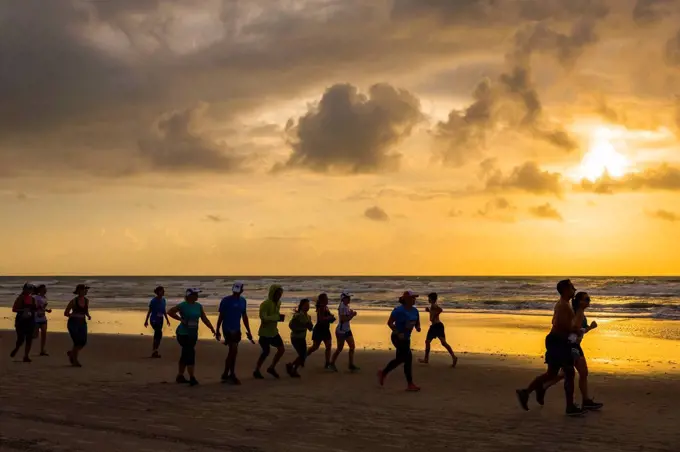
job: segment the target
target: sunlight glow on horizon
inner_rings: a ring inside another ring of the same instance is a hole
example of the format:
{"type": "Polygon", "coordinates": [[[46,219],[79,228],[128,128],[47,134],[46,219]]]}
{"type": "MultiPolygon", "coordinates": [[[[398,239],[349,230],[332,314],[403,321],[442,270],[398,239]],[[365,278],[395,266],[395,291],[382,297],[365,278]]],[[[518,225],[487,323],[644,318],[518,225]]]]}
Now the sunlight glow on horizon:
{"type": "Polygon", "coordinates": [[[625,174],[630,171],[631,163],[626,156],[617,151],[616,147],[612,144],[613,132],[609,129],[601,127],[595,130],[590,143],[589,150],[584,156],[581,162],[578,173],[580,177],[593,181],[601,177],[606,173],[613,177],[621,177],[625,174]]]}

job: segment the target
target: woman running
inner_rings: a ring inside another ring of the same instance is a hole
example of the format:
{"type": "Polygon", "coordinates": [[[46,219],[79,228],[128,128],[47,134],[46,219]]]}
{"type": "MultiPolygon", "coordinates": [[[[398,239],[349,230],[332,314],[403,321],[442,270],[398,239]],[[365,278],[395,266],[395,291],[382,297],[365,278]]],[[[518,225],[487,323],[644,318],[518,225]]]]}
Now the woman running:
{"type": "MultiPolygon", "coordinates": [[[[597,322],[593,321],[589,325],[584,311],[590,306],[591,299],[587,292],[578,292],[572,300],[572,307],[575,313],[574,324],[580,326],[580,333],[571,335],[569,339],[571,343],[572,354],[574,358],[574,365],[579,375],[579,388],[582,395],[582,409],[587,410],[598,410],[602,408],[603,404],[595,401],[589,396],[588,385],[588,368],[586,359],[581,344],[585,334],[598,327],[597,322]]],[[[544,398],[545,390],[564,379],[563,372],[557,378],[547,383],[542,394],[537,393],[538,402],[542,405],[544,398]]]]}
{"type": "Polygon", "coordinates": [[[350,308],[351,299],[351,295],[348,291],[344,291],[341,295],[341,302],[338,309],[340,321],[336,329],[337,348],[331,360],[329,369],[337,372],[336,361],[343,349],[346,342],[349,348],[349,370],[352,372],[360,370],[354,363],[355,343],[351,329],[350,322],[358,314],[350,308]]]}
{"type": "Polygon", "coordinates": [[[146,329],[150,323],[154,331],[152,355],[150,356],[153,358],[159,358],[161,357],[158,351],[163,335],[163,330],[164,320],[170,327],[170,322],[166,310],[166,300],[164,297],[164,289],[162,286],[158,286],[154,291],[155,297],[151,299],[144,325],[146,329]]]}
{"type": "Polygon", "coordinates": [[[40,356],[49,356],[45,348],[46,344],[47,328],[48,323],[47,320],[46,313],[52,313],[52,310],[47,308],[48,303],[46,296],[47,290],[45,285],[41,284],[35,289],[34,296],[36,308],[35,326],[36,330],[33,338],[37,338],[38,331],[40,335],[40,356]]]}
{"type": "Polygon", "coordinates": [[[289,323],[291,331],[291,343],[299,356],[294,361],[286,365],[287,373],[294,378],[300,378],[298,371],[298,367],[304,367],[305,362],[307,355],[307,344],[306,337],[307,331],[312,331],[313,327],[312,320],[308,313],[310,306],[310,301],[307,299],[302,299],[297,308],[289,323]]]}
{"type": "Polygon", "coordinates": [[[33,296],[34,288],[32,284],[26,283],[23,287],[21,294],[17,296],[13,305],[12,312],[16,313],[15,322],[15,327],[17,338],[15,347],[10,355],[13,359],[15,357],[22,345],[24,345],[24,356],[23,361],[28,363],[32,362],[29,356],[33,339],[35,324],[36,304],[33,296]]]}
{"type": "Polygon", "coordinates": [[[73,350],[66,352],[72,366],[77,367],[82,367],[78,359],[79,352],[84,348],[87,343],[87,320],[92,320],[89,312],[89,301],[86,296],[90,287],[79,283],[73,293],[77,296],[69,302],[64,312],[64,316],[68,317],[67,328],[73,343],[73,350]]]}
{"type": "Polygon", "coordinates": [[[189,383],[190,387],[199,384],[194,375],[195,357],[195,348],[198,338],[199,320],[203,322],[211,331],[214,336],[217,333],[207,316],[201,304],[197,302],[199,296],[200,290],[195,288],[186,289],[185,300],[171,309],[166,315],[180,322],[177,328],[176,333],[177,340],[181,348],[181,353],[178,366],[178,373],[176,379],[176,383],[189,383]],[[185,377],[185,369],[189,375],[189,381],[185,377]]]}
{"type": "Polygon", "coordinates": [[[330,361],[332,349],[332,337],[330,329],[330,325],[335,322],[335,318],[331,313],[328,307],[328,297],[326,293],[323,293],[318,296],[316,304],[317,322],[313,328],[312,337],[313,344],[307,351],[307,357],[320,348],[321,343],[323,343],[325,347],[325,369],[330,369],[330,361]]]}
{"type": "Polygon", "coordinates": [[[419,333],[421,330],[418,310],[414,307],[417,295],[410,291],[406,291],[399,301],[401,305],[394,309],[389,318],[387,324],[392,331],[391,340],[396,350],[396,357],[382,370],[378,372],[378,376],[379,384],[382,386],[388,374],[402,364],[404,365],[404,371],[407,382],[407,391],[415,392],[421,389],[413,383],[412,370],[411,334],[414,327],[419,333]]]}

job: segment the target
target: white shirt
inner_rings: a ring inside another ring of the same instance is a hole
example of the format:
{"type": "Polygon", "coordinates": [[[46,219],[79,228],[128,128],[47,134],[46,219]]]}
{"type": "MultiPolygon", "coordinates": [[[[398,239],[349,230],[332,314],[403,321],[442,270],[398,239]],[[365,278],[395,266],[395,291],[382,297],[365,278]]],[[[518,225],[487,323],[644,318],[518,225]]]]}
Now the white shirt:
{"type": "Polygon", "coordinates": [[[33,297],[35,301],[36,305],[36,323],[43,323],[47,321],[46,316],[46,312],[45,312],[47,301],[45,297],[38,295],[34,295],[33,297]]]}
{"type": "MultiPolygon", "coordinates": [[[[347,305],[341,302],[338,309],[339,319],[345,316],[349,317],[352,312],[351,308],[347,305]]],[[[337,326],[336,330],[337,332],[346,333],[351,331],[350,321],[342,322],[341,319],[337,326]]]]}

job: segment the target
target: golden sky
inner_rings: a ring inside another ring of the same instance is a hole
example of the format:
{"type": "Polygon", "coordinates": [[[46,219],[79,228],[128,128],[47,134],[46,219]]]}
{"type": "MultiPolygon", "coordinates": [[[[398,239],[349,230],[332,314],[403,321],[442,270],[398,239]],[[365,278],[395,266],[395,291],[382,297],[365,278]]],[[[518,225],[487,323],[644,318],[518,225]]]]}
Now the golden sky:
{"type": "Polygon", "coordinates": [[[0,274],[382,275],[680,275],[677,239],[680,235],[680,0],[55,0],[0,2],[0,132],[0,274]]]}

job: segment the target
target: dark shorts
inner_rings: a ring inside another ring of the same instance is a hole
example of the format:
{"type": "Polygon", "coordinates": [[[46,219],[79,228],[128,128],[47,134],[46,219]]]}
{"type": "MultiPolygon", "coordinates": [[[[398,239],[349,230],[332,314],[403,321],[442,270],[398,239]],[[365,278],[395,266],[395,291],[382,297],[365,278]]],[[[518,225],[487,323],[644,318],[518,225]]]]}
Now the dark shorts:
{"type": "Polygon", "coordinates": [[[331,336],[330,326],[320,327],[315,326],[312,333],[312,342],[323,342],[327,341],[332,340],[332,334],[331,336]]]}
{"type": "Polygon", "coordinates": [[[346,332],[341,332],[336,330],[336,338],[339,340],[346,340],[353,337],[353,334],[351,330],[346,332]]]}
{"type": "Polygon", "coordinates": [[[260,336],[259,340],[258,342],[264,353],[269,353],[270,346],[276,348],[283,347],[283,341],[280,335],[277,335],[273,337],[266,337],[260,336]]]}
{"type": "Polygon", "coordinates": [[[67,323],[67,328],[70,336],[75,347],[84,347],[87,343],[87,323],[83,320],[74,318],[70,318],[67,323]]]}
{"type": "Polygon", "coordinates": [[[30,344],[33,338],[34,331],[36,327],[34,317],[22,318],[18,316],[15,320],[15,328],[18,338],[21,338],[30,344]]]}
{"type": "Polygon", "coordinates": [[[545,342],[546,346],[545,363],[548,365],[549,371],[557,372],[561,369],[566,370],[573,370],[574,362],[574,358],[572,354],[572,344],[565,338],[559,335],[551,333],[546,336],[545,342]]]}
{"type": "Polygon", "coordinates": [[[445,339],[445,328],[443,323],[436,323],[431,325],[427,332],[426,341],[430,342],[435,339],[445,339]]]}
{"type": "Polygon", "coordinates": [[[223,334],[224,342],[225,345],[237,344],[241,342],[242,338],[242,334],[241,331],[229,331],[223,330],[223,334]]]}
{"type": "Polygon", "coordinates": [[[303,364],[307,356],[307,343],[306,339],[300,338],[291,338],[291,343],[301,360],[303,364]]]}

